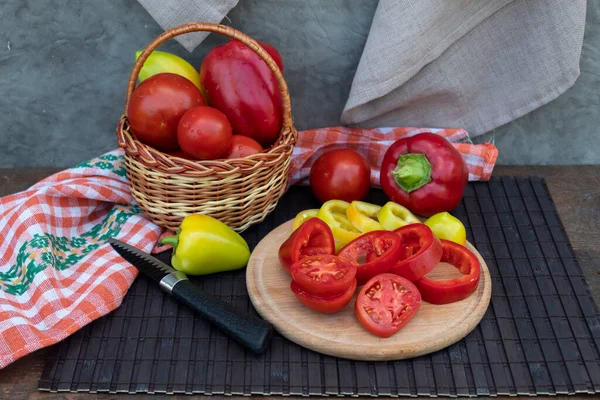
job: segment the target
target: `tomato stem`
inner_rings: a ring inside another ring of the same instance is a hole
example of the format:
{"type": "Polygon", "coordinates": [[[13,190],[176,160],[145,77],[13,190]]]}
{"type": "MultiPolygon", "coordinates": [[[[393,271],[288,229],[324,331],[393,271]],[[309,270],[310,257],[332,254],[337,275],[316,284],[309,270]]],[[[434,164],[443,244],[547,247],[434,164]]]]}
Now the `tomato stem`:
{"type": "Polygon", "coordinates": [[[418,153],[410,153],[399,156],[396,168],[393,170],[392,175],[397,185],[407,192],[409,193],[422,187],[431,181],[431,177],[432,165],[424,154],[418,153]]]}

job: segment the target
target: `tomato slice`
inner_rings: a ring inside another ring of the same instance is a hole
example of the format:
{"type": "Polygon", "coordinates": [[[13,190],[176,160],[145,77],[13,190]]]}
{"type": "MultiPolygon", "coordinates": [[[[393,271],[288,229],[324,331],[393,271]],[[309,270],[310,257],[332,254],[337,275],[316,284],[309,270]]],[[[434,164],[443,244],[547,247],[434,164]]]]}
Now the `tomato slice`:
{"type": "Polygon", "coordinates": [[[307,307],[315,311],[323,313],[334,313],[340,311],[349,303],[353,296],[357,286],[356,279],[351,282],[351,286],[346,291],[341,294],[333,296],[318,296],[310,294],[304,290],[294,281],[291,282],[290,288],[299,301],[307,307]]]}
{"type": "Polygon", "coordinates": [[[295,282],[305,291],[311,294],[321,296],[331,296],[338,295],[346,291],[355,280],[356,270],[356,266],[345,262],[333,255],[319,255],[302,259],[292,265],[290,271],[295,282]]]}
{"type": "Polygon", "coordinates": [[[434,280],[424,277],[414,282],[420,291],[422,295],[423,300],[433,304],[446,304],[462,300],[468,297],[475,292],[479,282],[481,273],[481,268],[479,260],[470,250],[463,246],[454,242],[442,239],[441,241],[443,252],[441,261],[455,266],[464,276],[460,278],[448,280],[434,280]]]}
{"type": "Polygon", "coordinates": [[[335,254],[335,245],[333,235],[330,229],[326,223],[317,218],[310,218],[303,223],[299,228],[294,231],[291,235],[280,247],[278,254],[279,261],[284,268],[289,272],[291,266],[296,262],[306,257],[317,255],[330,254],[335,254]]]}
{"type": "Polygon", "coordinates": [[[400,236],[403,244],[404,254],[394,266],[390,268],[389,272],[403,277],[413,282],[423,277],[435,267],[439,262],[442,256],[442,247],[439,239],[433,233],[429,227],[420,223],[406,225],[394,231],[394,232],[400,236]]]}
{"type": "Polygon", "coordinates": [[[355,305],[355,311],[358,319],[365,329],[378,336],[384,338],[390,337],[408,323],[421,306],[421,295],[415,285],[406,279],[390,273],[385,273],[376,276],[367,282],[359,292],[355,305]]]}
{"type": "Polygon", "coordinates": [[[344,261],[353,264],[357,266],[356,278],[360,286],[376,275],[387,272],[393,267],[404,252],[402,245],[401,239],[396,233],[388,231],[372,231],[362,235],[345,246],[337,253],[338,257],[344,261]]]}

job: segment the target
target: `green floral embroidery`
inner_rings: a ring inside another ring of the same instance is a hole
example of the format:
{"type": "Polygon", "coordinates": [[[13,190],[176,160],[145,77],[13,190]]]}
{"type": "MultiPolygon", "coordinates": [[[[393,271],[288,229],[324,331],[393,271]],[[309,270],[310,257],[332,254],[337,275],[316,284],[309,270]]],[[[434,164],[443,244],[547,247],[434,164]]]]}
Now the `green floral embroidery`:
{"type": "Polygon", "coordinates": [[[26,292],[37,274],[50,267],[60,271],[65,270],[76,264],[84,257],[92,251],[100,247],[108,238],[118,236],[125,222],[131,217],[139,213],[140,209],[136,206],[115,205],[100,224],[96,225],[90,230],[80,236],[74,237],[55,236],[50,234],[37,234],[21,245],[18,251],[15,264],[6,271],[0,273],[0,289],[10,294],[20,295],[26,292]]]}
{"type": "Polygon", "coordinates": [[[107,154],[100,157],[80,163],[73,168],[98,168],[104,170],[110,170],[117,175],[122,177],[126,177],[126,172],[123,157],[120,157],[113,154],[107,154]]]}

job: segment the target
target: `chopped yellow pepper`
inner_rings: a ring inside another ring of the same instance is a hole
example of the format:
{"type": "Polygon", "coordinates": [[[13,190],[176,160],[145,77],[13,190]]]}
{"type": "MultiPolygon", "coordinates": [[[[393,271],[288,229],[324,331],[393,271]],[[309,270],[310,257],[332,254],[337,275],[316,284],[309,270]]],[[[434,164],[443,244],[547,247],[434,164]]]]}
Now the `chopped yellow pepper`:
{"type": "Polygon", "coordinates": [[[442,212],[432,216],[425,221],[425,225],[429,226],[433,232],[438,238],[452,241],[464,246],[466,242],[466,229],[460,220],[447,212],[442,212]]]}
{"type": "Polygon", "coordinates": [[[421,221],[406,208],[394,202],[388,202],[378,211],[377,216],[380,224],[387,230],[394,230],[402,226],[414,223],[420,223],[421,221]]]}
{"type": "Polygon", "coordinates": [[[346,215],[350,221],[360,232],[364,233],[377,230],[382,230],[384,229],[381,224],[377,220],[377,213],[381,210],[381,206],[361,201],[352,201],[346,211],[346,215]]]}
{"type": "Polygon", "coordinates": [[[317,214],[317,217],[325,222],[331,229],[335,240],[345,245],[359,236],[362,233],[352,225],[346,215],[346,211],[350,204],[341,200],[329,200],[322,205],[317,214]]]}
{"type": "Polygon", "coordinates": [[[293,223],[293,230],[295,230],[299,227],[307,220],[311,218],[316,217],[319,210],[317,209],[308,209],[303,211],[302,211],[296,215],[296,216],[293,223]]]}

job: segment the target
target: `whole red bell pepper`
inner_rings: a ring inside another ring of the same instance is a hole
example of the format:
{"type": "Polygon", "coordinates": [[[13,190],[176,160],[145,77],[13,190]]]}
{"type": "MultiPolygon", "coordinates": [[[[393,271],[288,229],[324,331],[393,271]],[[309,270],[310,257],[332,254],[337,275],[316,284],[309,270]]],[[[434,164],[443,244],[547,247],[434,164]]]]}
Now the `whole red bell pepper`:
{"type": "Polygon", "coordinates": [[[440,212],[453,210],[457,207],[461,199],[468,180],[468,172],[465,164],[459,152],[444,137],[428,132],[401,139],[392,144],[385,153],[381,168],[380,180],[382,189],[391,200],[406,207],[414,213],[426,216],[430,216],[440,212]]]}
{"type": "MultiPolygon", "coordinates": [[[[231,40],[224,45],[218,46],[211,50],[203,60],[200,72],[200,78],[204,93],[210,105],[224,113],[232,125],[233,133],[253,138],[265,148],[271,146],[277,138],[281,130],[282,124],[282,101],[275,76],[264,61],[252,50],[242,43],[236,40],[231,40]]],[[[283,70],[282,59],[278,51],[272,46],[266,43],[258,43],[269,53],[282,72],[283,70]]]]}

